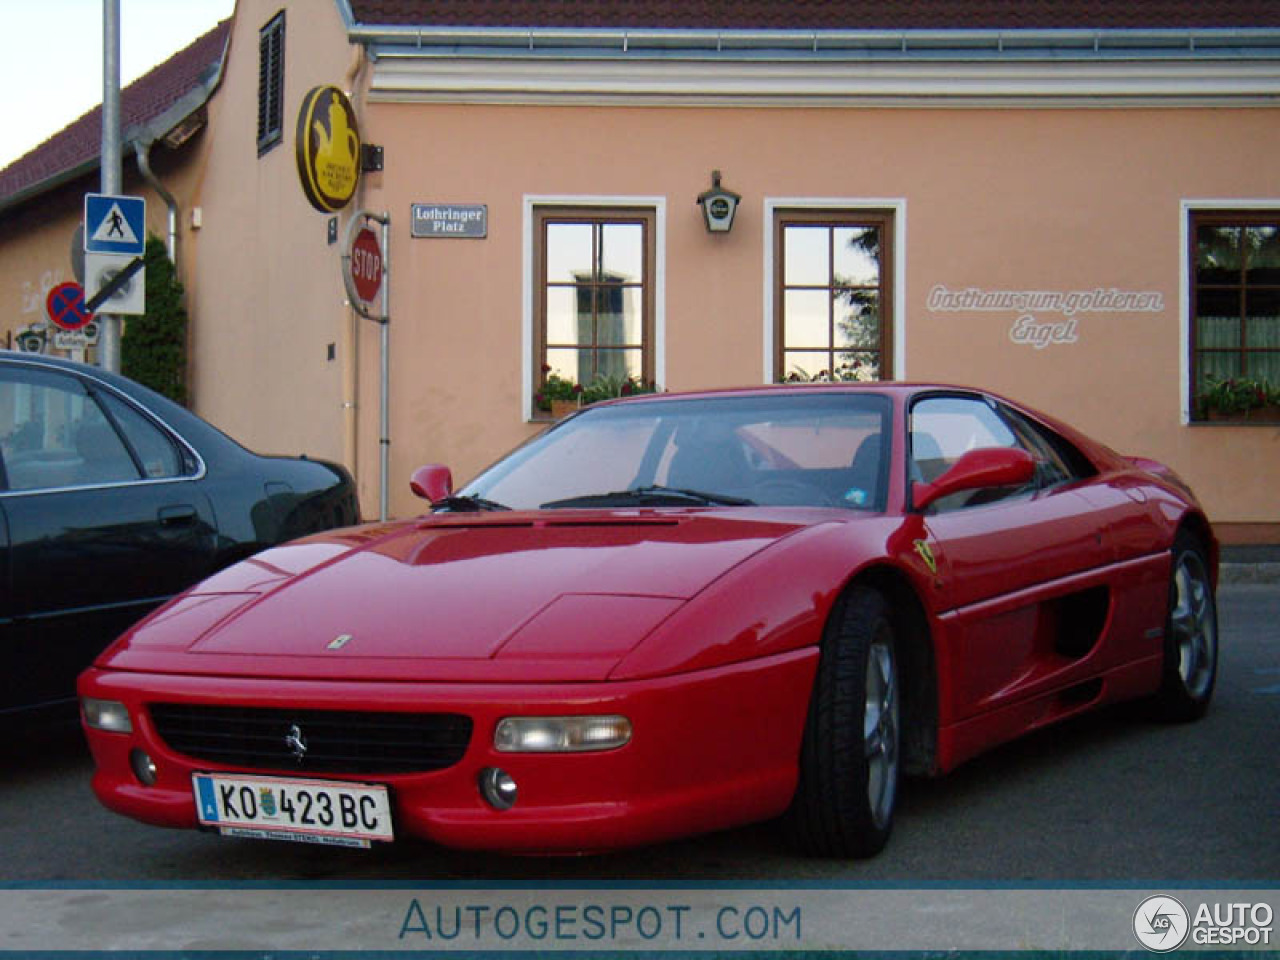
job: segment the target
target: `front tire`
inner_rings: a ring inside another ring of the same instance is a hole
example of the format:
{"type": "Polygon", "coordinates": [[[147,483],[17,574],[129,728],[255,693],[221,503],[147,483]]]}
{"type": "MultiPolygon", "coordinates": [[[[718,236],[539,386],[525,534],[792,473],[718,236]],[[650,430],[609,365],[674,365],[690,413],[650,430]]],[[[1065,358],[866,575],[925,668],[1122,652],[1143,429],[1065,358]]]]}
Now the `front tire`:
{"type": "Polygon", "coordinates": [[[848,591],[836,605],[825,632],[801,750],[799,784],[784,824],[797,848],[810,855],[860,858],[873,856],[885,846],[892,828],[900,771],[900,699],[895,637],[886,599],[875,589],[859,586],[848,591]]]}
{"type": "Polygon", "coordinates": [[[1203,548],[1195,537],[1183,530],[1175,539],[1172,551],[1172,568],[1169,596],[1169,612],[1166,620],[1162,685],[1156,697],[1157,708],[1165,719],[1183,722],[1199,719],[1207,710],[1216,680],[1218,645],[1218,629],[1215,596],[1203,548]]]}

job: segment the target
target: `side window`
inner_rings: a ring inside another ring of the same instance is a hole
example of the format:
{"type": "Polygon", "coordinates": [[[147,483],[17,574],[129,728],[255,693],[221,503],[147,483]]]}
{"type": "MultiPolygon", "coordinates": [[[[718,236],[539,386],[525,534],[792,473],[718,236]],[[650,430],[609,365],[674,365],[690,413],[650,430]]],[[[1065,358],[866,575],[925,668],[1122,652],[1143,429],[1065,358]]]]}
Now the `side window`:
{"type": "Polygon", "coordinates": [[[32,371],[6,371],[0,381],[0,447],[10,490],[31,490],[121,482],[140,478],[133,457],[97,402],[75,377],[32,371]]]}
{"type": "Polygon", "coordinates": [[[1010,422],[1037,461],[1037,485],[1042,488],[1086,478],[1097,473],[1091,462],[1069,442],[1049,429],[1002,405],[1000,410],[1010,422]]]}
{"type": "Polygon", "coordinates": [[[122,431],[141,462],[144,476],[153,479],[179,477],[189,472],[186,461],[177,445],[158,427],[133,407],[114,395],[100,394],[101,399],[122,431]]]}
{"type": "MultiPolygon", "coordinates": [[[[911,480],[918,482],[933,482],[969,450],[999,447],[1024,449],[1035,457],[1038,451],[1028,448],[1010,426],[993,408],[980,398],[943,396],[923,399],[912,407],[910,425],[910,458],[911,480]]],[[[990,488],[974,491],[964,491],[936,501],[936,510],[942,512],[986,504],[1031,491],[1023,488],[990,488]]]]}

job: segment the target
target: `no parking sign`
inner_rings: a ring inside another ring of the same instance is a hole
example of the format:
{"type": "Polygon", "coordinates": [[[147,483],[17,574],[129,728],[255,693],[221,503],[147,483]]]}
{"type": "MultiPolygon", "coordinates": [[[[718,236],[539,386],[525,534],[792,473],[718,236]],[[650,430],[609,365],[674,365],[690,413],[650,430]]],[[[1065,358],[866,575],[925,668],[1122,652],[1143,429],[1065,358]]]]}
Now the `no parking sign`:
{"type": "Polygon", "coordinates": [[[93,314],[87,309],[83,287],[74,282],[64,282],[53,287],[49,292],[46,299],[46,310],[51,322],[59,329],[67,331],[80,331],[92,322],[93,314]]]}

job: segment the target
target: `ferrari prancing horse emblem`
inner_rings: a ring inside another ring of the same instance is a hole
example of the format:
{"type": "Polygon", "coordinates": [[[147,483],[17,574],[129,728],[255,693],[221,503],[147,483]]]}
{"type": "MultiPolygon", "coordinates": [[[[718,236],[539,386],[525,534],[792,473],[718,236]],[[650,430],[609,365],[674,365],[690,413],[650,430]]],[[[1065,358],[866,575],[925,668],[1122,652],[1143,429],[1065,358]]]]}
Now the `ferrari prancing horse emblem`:
{"type": "Polygon", "coordinates": [[[927,541],[923,539],[918,539],[913,542],[914,550],[921,558],[929,569],[932,574],[936,575],[937,571],[937,563],[932,550],[927,541]]]}

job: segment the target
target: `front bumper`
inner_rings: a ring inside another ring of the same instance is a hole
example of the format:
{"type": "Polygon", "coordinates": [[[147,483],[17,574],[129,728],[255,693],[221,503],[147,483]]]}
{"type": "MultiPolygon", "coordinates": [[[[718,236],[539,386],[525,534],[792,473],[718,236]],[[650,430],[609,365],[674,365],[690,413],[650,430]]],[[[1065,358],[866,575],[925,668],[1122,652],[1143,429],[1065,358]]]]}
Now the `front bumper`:
{"type": "MultiPolygon", "coordinates": [[[[80,677],[79,695],[125,703],[134,729],[126,734],[85,729],[96,767],[92,788],[104,806],[140,821],[170,827],[198,826],[190,778],[193,772],[238,770],[176,753],[158,736],[146,705],[155,702],[318,709],[465,713],[473,719],[473,733],[463,758],[448,768],[422,773],[388,775],[323,773],[320,778],[384,783],[390,788],[397,836],[413,835],[447,846],[515,852],[591,852],[641,845],[770,818],[786,810],[796,785],[798,757],[817,656],[815,647],[675,677],[612,683],[557,685],[463,684],[291,681],[134,673],[93,668],[80,677]],[[493,730],[506,715],[624,715],[633,723],[632,741],[617,750],[569,754],[502,753],[493,748],[493,730]],[[519,784],[519,800],[510,810],[498,811],[483,800],[478,783],[481,770],[500,766],[519,784]],[[142,785],[132,771],[128,757],[134,748],[144,749],[156,763],[155,785],[142,785]]],[[[304,768],[253,773],[309,777],[304,768]]]]}

